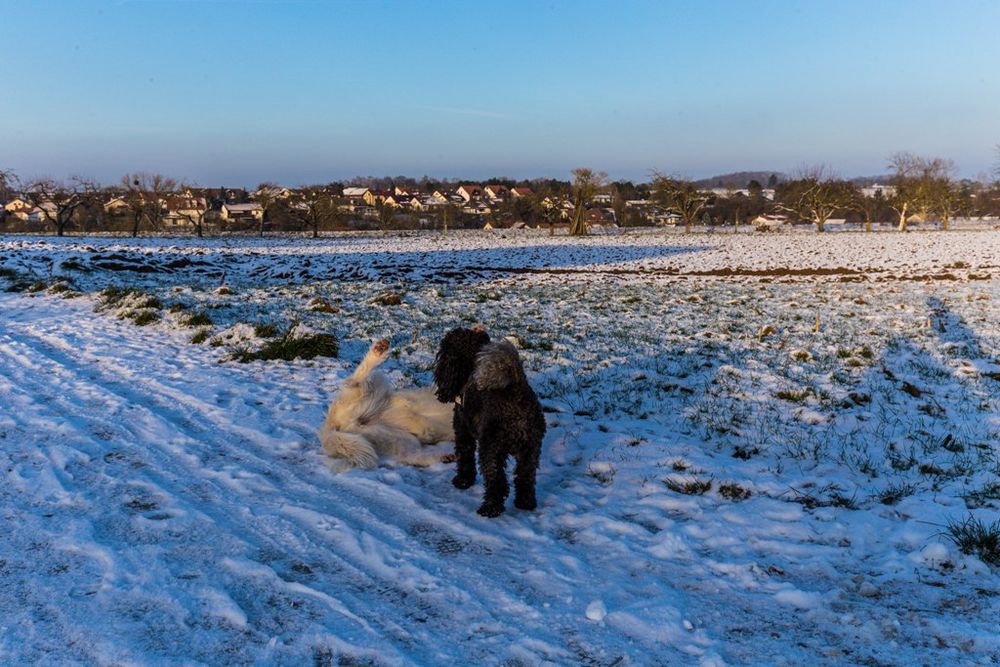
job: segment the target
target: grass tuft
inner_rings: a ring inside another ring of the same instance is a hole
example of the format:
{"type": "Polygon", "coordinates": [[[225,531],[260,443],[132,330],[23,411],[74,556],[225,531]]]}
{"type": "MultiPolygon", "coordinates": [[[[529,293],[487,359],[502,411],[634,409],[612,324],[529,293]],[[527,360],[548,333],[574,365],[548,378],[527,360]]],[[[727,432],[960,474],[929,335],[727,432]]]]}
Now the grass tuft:
{"type": "Polygon", "coordinates": [[[795,390],[787,389],[778,391],[774,394],[775,398],[795,403],[803,403],[815,392],[810,388],[805,388],[800,390],[795,390]]]}
{"type": "Polygon", "coordinates": [[[795,495],[792,501],[802,505],[808,509],[812,509],[826,507],[835,507],[853,510],[858,509],[856,494],[848,497],[832,486],[827,486],[822,490],[829,492],[825,498],[819,495],[815,495],[795,489],[791,489],[795,495]]]}
{"type": "Polygon", "coordinates": [[[734,502],[739,502],[747,499],[752,496],[752,491],[734,482],[726,482],[719,485],[718,492],[723,497],[734,502]]]}
{"type": "Polygon", "coordinates": [[[712,485],[712,480],[700,480],[696,478],[678,479],[666,478],[663,483],[672,491],[688,495],[702,495],[711,489],[712,485]]]}
{"type": "Polygon", "coordinates": [[[132,311],[125,316],[132,321],[137,326],[146,326],[157,322],[161,319],[160,314],[153,310],[143,310],[139,311],[132,311]]]}
{"type": "Polygon", "coordinates": [[[976,556],[985,563],[996,566],[1000,566],[1000,519],[988,525],[984,522],[970,515],[966,519],[959,521],[950,521],[947,526],[947,535],[964,554],[976,556]]]}
{"type": "Polygon", "coordinates": [[[989,504],[989,501],[1000,500],[1000,482],[990,482],[980,489],[972,491],[963,496],[967,507],[971,509],[982,507],[989,504]]]}
{"type": "Polygon", "coordinates": [[[276,324],[269,322],[254,323],[254,332],[256,337],[261,338],[272,338],[278,335],[279,331],[278,327],[276,324]]]}
{"type": "Polygon", "coordinates": [[[197,332],[191,337],[190,342],[192,344],[202,344],[210,337],[211,333],[211,329],[206,328],[197,332]]]}
{"type": "Polygon", "coordinates": [[[387,292],[374,297],[371,301],[372,304],[386,306],[393,306],[401,304],[403,295],[399,293],[391,292],[387,292]]]}
{"type": "Polygon", "coordinates": [[[112,286],[106,288],[99,293],[100,298],[103,303],[108,306],[112,306],[120,302],[126,297],[131,294],[136,293],[136,290],[112,286]]]}
{"type": "Polygon", "coordinates": [[[893,485],[891,484],[873,496],[882,504],[887,505],[894,505],[904,498],[913,494],[916,489],[915,485],[902,483],[904,484],[893,485]]]}
{"type": "Polygon", "coordinates": [[[72,287],[68,283],[64,282],[59,282],[54,284],[48,288],[48,292],[52,294],[58,294],[70,291],[72,291],[72,287]]]}
{"type": "Polygon", "coordinates": [[[204,311],[192,314],[182,320],[181,324],[188,327],[211,326],[214,324],[210,316],[206,313],[204,311]]]}

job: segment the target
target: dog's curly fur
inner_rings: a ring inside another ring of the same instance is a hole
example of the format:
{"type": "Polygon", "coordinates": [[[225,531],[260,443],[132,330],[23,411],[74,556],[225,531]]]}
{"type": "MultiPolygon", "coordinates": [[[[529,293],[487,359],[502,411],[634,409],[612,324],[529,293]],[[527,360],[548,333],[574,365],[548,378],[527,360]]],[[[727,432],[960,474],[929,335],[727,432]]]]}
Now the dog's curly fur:
{"type": "Polygon", "coordinates": [[[401,462],[413,465],[426,465],[440,461],[440,454],[429,456],[421,452],[421,445],[454,440],[452,408],[437,401],[433,388],[395,391],[390,379],[375,369],[388,357],[389,343],[385,339],[375,342],[354,372],[342,385],[330,405],[320,432],[320,440],[325,451],[332,457],[339,459],[339,470],[376,467],[379,456],[394,456],[401,462]]]}
{"type": "Polygon", "coordinates": [[[477,513],[489,517],[497,517],[504,511],[509,489],[505,468],[508,457],[513,456],[516,462],[514,477],[515,507],[532,511],[536,506],[536,476],[546,424],[540,404],[526,377],[517,350],[507,341],[493,342],[481,327],[471,329],[457,328],[447,333],[440,345],[436,358],[434,374],[438,400],[447,403],[454,402],[455,453],[457,461],[457,472],[452,482],[459,489],[469,488],[475,482],[477,443],[479,468],[484,479],[484,499],[477,513]]]}

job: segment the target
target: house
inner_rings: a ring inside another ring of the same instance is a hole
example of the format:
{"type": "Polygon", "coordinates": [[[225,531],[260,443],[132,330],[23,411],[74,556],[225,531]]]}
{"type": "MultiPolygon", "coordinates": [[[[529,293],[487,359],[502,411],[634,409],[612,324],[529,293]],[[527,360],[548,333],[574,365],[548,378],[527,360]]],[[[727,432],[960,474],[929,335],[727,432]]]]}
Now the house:
{"type": "Polygon", "coordinates": [[[462,212],[470,215],[481,216],[489,215],[492,211],[489,205],[483,202],[480,201],[476,202],[471,202],[462,208],[462,212]]]}
{"type": "Polygon", "coordinates": [[[229,204],[227,203],[222,205],[219,216],[221,220],[231,222],[258,222],[263,218],[264,212],[263,208],[259,203],[237,204],[229,204]]]}
{"type": "Polygon", "coordinates": [[[163,219],[165,226],[187,226],[195,224],[199,219],[203,219],[208,210],[208,203],[205,197],[192,197],[189,192],[188,196],[171,196],[166,199],[165,206],[167,212],[163,219]]]}
{"type": "Polygon", "coordinates": [[[30,210],[26,211],[27,218],[19,218],[31,222],[45,223],[56,219],[58,212],[58,207],[53,202],[47,201],[37,206],[31,208],[30,210]]]}
{"type": "Polygon", "coordinates": [[[534,195],[533,189],[526,187],[516,187],[510,189],[511,196],[514,198],[523,198],[530,197],[534,195]]]}
{"type": "Polygon", "coordinates": [[[370,206],[375,206],[384,202],[387,198],[392,196],[392,192],[381,190],[372,190],[368,189],[364,196],[364,201],[370,206]]]}
{"type": "Polygon", "coordinates": [[[110,215],[114,215],[121,214],[129,208],[128,202],[122,197],[114,197],[103,204],[104,212],[110,215]]]}
{"type": "Polygon", "coordinates": [[[670,210],[661,213],[657,213],[651,216],[654,224],[661,225],[675,225],[679,224],[684,220],[680,213],[670,210]]]}
{"type": "Polygon", "coordinates": [[[365,187],[343,187],[343,197],[350,199],[364,199],[369,192],[369,188],[365,187]]]}
{"type": "Polygon", "coordinates": [[[494,202],[503,201],[501,200],[506,199],[509,194],[509,190],[506,186],[498,184],[488,184],[483,189],[485,196],[494,202]]]}
{"type": "Polygon", "coordinates": [[[588,225],[612,225],[616,224],[616,219],[614,210],[609,208],[592,208],[585,211],[585,220],[588,225]]]}
{"type": "Polygon", "coordinates": [[[753,219],[751,223],[756,229],[763,230],[774,230],[789,222],[788,216],[783,214],[762,214],[753,219]]]}
{"type": "Polygon", "coordinates": [[[15,198],[3,206],[3,208],[7,213],[14,214],[20,211],[28,211],[34,206],[21,198],[15,198]]]}
{"type": "Polygon", "coordinates": [[[483,197],[483,190],[480,186],[468,184],[469,185],[462,185],[456,190],[456,194],[458,195],[467,203],[475,199],[479,199],[483,197]]]}
{"type": "Polygon", "coordinates": [[[273,200],[276,199],[286,199],[292,196],[292,191],[287,188],[276,186],[266,186],[255,191],[251,196],[254,198],[258,198],[265,196],[273,200]]]}

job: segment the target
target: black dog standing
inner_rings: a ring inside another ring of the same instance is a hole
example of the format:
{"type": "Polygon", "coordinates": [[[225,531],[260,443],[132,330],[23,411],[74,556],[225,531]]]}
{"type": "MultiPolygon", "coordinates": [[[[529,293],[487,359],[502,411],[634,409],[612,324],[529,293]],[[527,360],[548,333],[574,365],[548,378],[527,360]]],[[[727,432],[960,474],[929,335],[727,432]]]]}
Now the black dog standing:
{"type": "Polygon", "coordinates": [[[454,421],[457,473],[453,480],[454,487],[468,489],[476,479],[476,450],[478,442],[479,466],[484,480],[484,499],[477,513],[487,517],[497,517],[504,511],[509,489],[505,469],[508,456],[515,457],[515,507],[532,511],[536,506],[535,483],[542,442],[546,427],[540,404],[526,377],[517,350],[507,341],[491,343],[487,333],[477,326],[473,329],[457,328],[446,334],[437,353],[434,374],[438,399],[443,402],[455,401],[454,421]]]}

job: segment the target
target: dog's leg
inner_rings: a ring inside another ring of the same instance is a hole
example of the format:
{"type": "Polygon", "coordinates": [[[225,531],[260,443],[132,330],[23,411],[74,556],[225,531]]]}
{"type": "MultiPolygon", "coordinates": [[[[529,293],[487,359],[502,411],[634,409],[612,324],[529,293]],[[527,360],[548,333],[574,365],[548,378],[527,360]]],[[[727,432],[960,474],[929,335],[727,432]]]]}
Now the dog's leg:
{"type": "Polygon", "coordinates": [[[480,467],[484,483],[484,499],[477,511],[480,515],[491,518],[496,517],[504,512],[506,499],[509,493],[509,487],[506,475],[506,450],[495,442],[480,443],[479,454],[480,467]]]}
{"type": "Polygon", "coordinates": [[[517,457],[514,478],[515,496],[514,503],[515,507],[525,510],[534,510],[537,505],[535,490],[536,482],[536,473],[539,463],[539,454],[542,443],[538,443],[528,448],[527,452],[522,451],[521,455],[517,457]]]}
{"type": "Polygon", "coordinates": [[[461,489],[468,489],[475,482],[476,476],[475,448],[476,442],[473,435],[467,426],[463,417],[460,413],[461,408],[456,406],[454,413],[453,423],[455,435],[456,474],[451,482],[455,487],[461,489]]]}
{"type": "Polygon", "coordinates": [[[354,372],[345,383],[351,385],[359,385],[364,382],[372,371],[385,361],[388,355],[389,343],[386,339],[380,339],[372,344],[369,350],[354,372]]]}

